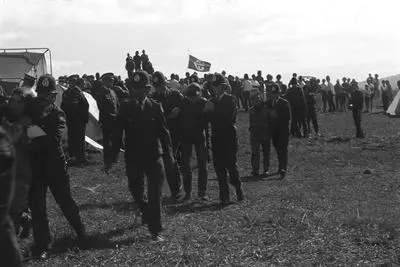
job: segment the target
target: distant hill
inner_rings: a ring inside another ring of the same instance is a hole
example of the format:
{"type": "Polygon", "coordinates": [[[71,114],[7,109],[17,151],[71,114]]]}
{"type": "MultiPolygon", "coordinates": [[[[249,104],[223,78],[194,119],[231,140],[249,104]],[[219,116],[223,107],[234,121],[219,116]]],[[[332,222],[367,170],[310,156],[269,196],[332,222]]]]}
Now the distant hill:
{"type": "MultiPolygon", "coordinates": [[[[386,77],[379,79],[380,83],[382,79],[385,80],[389,80],[390,85],[391,84],[393,91],[397,91],[398,90],[397,83],[400,79],[400,74],[399,74],[391,76],[387,77],[386,77]]],[[[361,89],[364,85],[365,86],[366,81],[361,81],[363,82],[359,82],[359,86],[361,89]]]]}

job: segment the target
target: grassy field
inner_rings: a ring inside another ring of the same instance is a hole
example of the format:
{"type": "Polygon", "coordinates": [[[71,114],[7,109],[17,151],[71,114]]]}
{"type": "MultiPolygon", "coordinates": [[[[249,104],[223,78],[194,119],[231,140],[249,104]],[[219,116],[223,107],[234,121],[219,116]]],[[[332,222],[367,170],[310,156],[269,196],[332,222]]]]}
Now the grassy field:
{"type": "MultiPolygon", "coordinates": [[[[233,204],[223,209],[218,208],[218,186],[212,165],[209,166],[209,194],[211,201],[207,203],[194,201],[188,204],[174,205],[166,203],[163,210],[164,234],[165,242],[155,244],[150,242],[147,229],[136,219],[124,172],[124,164],[122,158],[116,169],[108,176],[101,172],[101,154],[93,155],[92,164],[85,169],[70,169],[73,195],[79,206],[90,237],[90,248],[81,252],[75,246],[74,234],[50,194],[48,200],[49,217],[55,241],[53,254],[47,262],[30,261],[27,266],[301,266],[336,266],[341,265],[356,266],[393,266],[400,265],[400,245],[398,233],[400,229],[400,119],[392,119],[380,114],[364,114],[363,126],[367,134],[366,140],[358,140],[354,138],[355,131],[350,112],[331,114],[318,114],[323,136],[318,140],[291,139],[289,149],[289,162],[288,175],[284,181],[250,178],[250,148],[248,138],[248,114],[240,113],[238,117],[238,130],[240,134],[239,166],[247,199],[242,203],[233,204]],[[86,188],[97,187],[93,193],[86,188]]],[[[278,167],[274,150],[272,156],[272,171],[278,167]]],[[[165,187],[165,198],[169,193],[165,187]]]]}

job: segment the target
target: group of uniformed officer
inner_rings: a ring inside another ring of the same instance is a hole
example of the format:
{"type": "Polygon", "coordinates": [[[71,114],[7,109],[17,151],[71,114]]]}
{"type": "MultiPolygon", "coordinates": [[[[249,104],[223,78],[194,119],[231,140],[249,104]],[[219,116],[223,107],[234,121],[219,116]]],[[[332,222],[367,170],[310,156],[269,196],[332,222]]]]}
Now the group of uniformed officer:
{"type": "MultiPolygon", "coordinates": [[[[142,223],[147,224],[153,241],[162,241],[161,196],[163,181],[167,179],[173,202],[178,203],[192,199],[192,175],[191,160],[193,145],[196,151],[198,167],[198,198],[203,201],[209,200],[207,193],[208,174],[207,169],[208,151],[211,147],[213,162],[219,185],[219,200],[223,207],[231,202],[230,185],[234,187],[238,202],[245,199],[237,164],[237,155],[239,146],[236,128],[237,98],[231,94],[232,89],[228,80],[222,73],[209,74],[201,87],[197,75],[188,76],[189,83],[184,95],[176,89],[168,88],[166,79],[160,71],[152,75],[140,70],[131,74],[125,83],[120,83],[113,73],[106,73],[96,79],[98,87],[95,96],[100,112],[100,121],[103,134],[104,171],[108,172],[117,160],[121,147],[125,150],[126,173],[131,194],[142,215],[142,223]]],[[[37,82],[36,95],[26,99],[26,114],[29,118],[29,127],[36,126],[40,133],[30,137],[29,154],[31,173],[29,203],[32,213],[34,246],[31,254],[46,260],[51,244],[51,239],[46,210],[46,192],[49,187],[64,214],[76,232],[80,246],[85,246],[87,239],[78,208],[71,195],[66,160],[61,142],[63,131],[68,126],[69,144],[69,156],[79,163],[85,162],[84,130],[88,121],[88,103],[78,82],[79,76],[73,75],[68,78],[69,86],[63,96],[61,109],[54,104],[57,92],[55,79],[48,74],[39,78],[37,82]]],[[[259,93],[258,100],[251,108],[249,126],[252,151],[251,162],[253,175],[258,177],[260,166],[260,145],[263,151],[263,174],[269,174],[270,143],[275,147],[279,162],[278,173],[282,180],[286,175],[288,160],[288,145],[290,132],[299,134],[299,126],[308,129],[304,115],[309,113],[309,120],[313,121],[315,131],[318,132],[313,95],[315,91],[314,81],[306,82],[302,89],[295,78],[291,81],[287,90],[278,77],[277,82],[272,82],[272,76],[267,78],[265,97],[259,93]],[[292,130],[288,127],[292,118],[292,130]]],[[[363,96],[354,80],[351,84],[353,117],[357,128],[357,138],[365,137],[361,126],[361,114],[363,106],[363,96]]],[[[9,164],[0,167],[10,168],[15,157],[13,150],[7,150],[7,137],[0,132],[0,150],[1,164],[9,164]]],[[[8,228],[0,228],[1,239],[8,239],[9,243],[0,242],[0,250],[4,244],[17,248],[8,228]]],[[[0,222],[7,221],[9,198],[3,198],[0,204],[0,222]]],[[[19,262],[18,252],[12,260],[19,262]]],[[[6,184],[2,189],[10,187],[6,184]]],[[[0,197],[9,195],[5,193],[0,197]]]]}

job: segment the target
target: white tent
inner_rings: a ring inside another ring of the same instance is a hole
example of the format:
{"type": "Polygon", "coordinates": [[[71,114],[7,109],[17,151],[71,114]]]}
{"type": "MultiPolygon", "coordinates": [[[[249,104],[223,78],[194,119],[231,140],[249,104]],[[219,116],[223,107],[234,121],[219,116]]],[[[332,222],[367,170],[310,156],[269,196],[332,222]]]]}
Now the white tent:
{"type": "Polygon", "coordinates": [[[400,90],[399,90],[394,98],[392,102],[389,106],[386,112],[389,116],[400,116],[400,90]]]}

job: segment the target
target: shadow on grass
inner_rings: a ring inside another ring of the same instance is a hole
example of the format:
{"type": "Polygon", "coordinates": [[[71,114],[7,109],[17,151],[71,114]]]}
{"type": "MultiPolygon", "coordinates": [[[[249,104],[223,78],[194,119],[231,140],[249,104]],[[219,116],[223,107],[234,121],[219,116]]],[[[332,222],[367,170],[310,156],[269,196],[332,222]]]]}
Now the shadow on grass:
{"type": "Polygon", "coordinates": [[[269,173],[268,175],[250,176],[245,176],[241,177],[241,181],[243,182],[250,183],[254,182],[265,181],[280,180],[279,174],[278,172],[272,172],[274,173],[269,173]],[[275,177],[276,176],[278,177],[275,177]]]}
{"type": "Polygon", "coordinates": [[[167,212],[170,215],[178,213],[193,213],[205,211],[217,211],[222,209],[224,207],[220,205],[221,204],[215,202],[211,203],[210,203],[188,202],[190,203],[179,204],[181,205],[172,206],[168,207],[167,212]]]}
{"type": "Polygon", "coordinates": [[[129,245],[135,242],[140,241],[137,237],[130,237],[126,239],[122,240],[115,241],[109,240],[113,237],[122,235],[128,230],[135,230],[142,226],[139,224],[135,224],[126,227],[115,229],[105,233],[95,233],[87,237],[87,242],[84,248],[78,249],[78,242],[73,236],[69,235],[55,241],[52,246],[51,254],[55,255],[64,253],[71,249],[78,251],[81,250],[91,250],[108,249],[112,249],[117,247],[121,245],[129,245]]]}
{"type": "Polygon", "coordinates": [[[86,203],[79,206],[79,210],[83,210],[100,209],[111,209],[116,211],[117,212],[127,212],[136,211],[137,209],[134,203],[133,202],[129,202],[123,201],[124,202],[106,203],[86,203]]]}

